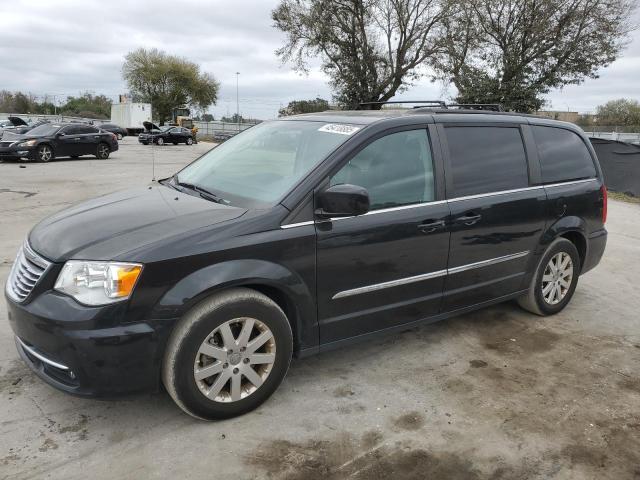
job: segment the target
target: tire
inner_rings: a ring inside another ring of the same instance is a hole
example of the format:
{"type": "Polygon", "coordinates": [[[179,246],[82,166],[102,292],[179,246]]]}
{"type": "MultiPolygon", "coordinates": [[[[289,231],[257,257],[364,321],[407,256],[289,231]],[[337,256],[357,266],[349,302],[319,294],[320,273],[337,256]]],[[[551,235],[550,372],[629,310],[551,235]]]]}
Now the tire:
{"type": "Polygon", "coordinates": [[[150,143],[146,142],[140,142],[144,145],[148,145],[150,143]]]}
{"type": "Polygon", "coordinates": [[[156,144],[160,146],[164,145],[164,141],[162,137],[159,137],[155,142],[156,144]]]}
{"type": "Polygon", "coordinates": [[[581,267],[580,257],[576,247],[572,242],[564,238],[558,238],[551,243],[540,260],[530,284],[528,293],[517,300],[519,305],[526,310],[541,316],[553,315],[564,309],[571,299],[576,288],[581,267]],[[571,271],[571,277],[565,276],[568,268],[557,273],[553,271],[552,264],[564,264],[567,258],[571,259],[567,264],[571,271]],[[563,285],[562,280],[569,286],[563,285]]]}
{"type": "Polygon", "coordinates": [[[110,154],[110,147],[105,143],[99,143],[96,150],[96,157],[99,159],[103,160],[108,159],[108,158],[110,154]]]}
{"type": "Polygon", "coordinates": [[[79,155],[71,155],[70,158],[75,159],[79,158],[79,155]]]}
{"type": "Polygon", "coordinates": [[[168,392],[178,406],[188,414],[197,418],[209,420],[224,419],[244,414],[256,408],[269,398],[283,380],[290,364],[293,347],[291,327],[284,312],[268,297],[256,291],[245,288],[237,288],[214,295],[202,301],[186,313],[176,326],[169,339],[164,355],[162,369],[162,380],[168,392]],[[247,326],[251,327],[249,342],[243,341],[243,333],[247,326]],[[248,352],[258,337],[262,337],[253,346],[253,355],[248,352]],[[222,331],[228,332],[227,341],[223,338],[222,331]],[[257,363],[251,363],[249,358],[255,359],[257,363]],[[245,345],[245,350],[237,350],[245,345]]]}
{"type": "Polygon", "coordinates": [[[188,145],[192,145],[193,143],[193,139],[190,137],[188,137],[186,141],[187,146],[188,145]]]}
{"type": "Polygon", "coordinates": [[[172,142],[174,146],[175,144],[177,147],[178,143],[179,142],[172,142]]]}
{"type": "Polygon", "coordinates": [[[40,145],[37,149],[35,155],[37,162],[47,163],[55,158],[53,150],[50,146],[45,144],[46,145],[40,145]]]}
{"type": "Polygon", "coordinates": [[[123,139],[123,137],[122,133],[117,133],[116,136],[119,141],[123,139]]]}

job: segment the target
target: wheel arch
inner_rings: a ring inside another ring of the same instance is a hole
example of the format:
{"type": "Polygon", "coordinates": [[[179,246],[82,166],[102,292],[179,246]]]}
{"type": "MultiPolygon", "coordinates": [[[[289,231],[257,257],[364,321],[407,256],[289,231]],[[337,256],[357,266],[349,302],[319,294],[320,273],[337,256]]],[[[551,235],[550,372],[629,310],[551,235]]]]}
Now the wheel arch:
{"type": "Polygon", "coordinates": [[[542,246],[545,250],[556,238],[564,238],[570,241],[575,245],[580,257],[581,267],[581,271],[587,257],[588,249],[588,245],[586,231],[586,223],[582,218],[574,216],[567,216],[558,220],[549,227],[542,240],[542,246]]]}
{"type": "Polygon", "coordinates": [[[293,334],[295,355],[301,350],[316,347],[318,343],[318,328],[312,292],[299,276],[282,265],[262,260],[233,260],[205,267],[188,275],[178,282],[163,295],[154,308],[154,317],[165,317],[180,318],[196,304],[212,295],[237,287],[250,288],[264,294],[276,303],[285,313],[289,321],[293,334]]]}

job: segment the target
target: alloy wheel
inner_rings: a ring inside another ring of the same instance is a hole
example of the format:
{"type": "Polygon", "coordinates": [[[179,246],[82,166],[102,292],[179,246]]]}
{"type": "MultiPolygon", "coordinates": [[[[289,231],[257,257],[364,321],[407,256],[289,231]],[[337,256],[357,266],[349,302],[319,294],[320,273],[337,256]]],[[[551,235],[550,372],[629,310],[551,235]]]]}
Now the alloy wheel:
{"type": "Polygon", "coordinates": [[[203,395],[212,401],[221,402],[234,402],[250,396],[263,384],[271,372],[276,356],[276,345],[274,335],[265,324],[256,319],[243,317],[230,320],[217,327],[201,344],[196,355],[193,373],[195,382],[203,395]]]}
{"type": "Polygon", "coordinates": [[[52,151],[48,146],[44,146],[40,148],[39,153],[39,157],[40,161],[45,162],[47,162],[51,160],[52,156],[52,151]]]}
{"type": "Polygon", "coordinates": [[[572,283],[574,272],[573,262],[570,255],[564,252],[559,252],[552,257],[545,268],[542,279],[542,295],[546,303],[553,305],[560,303],[566,296],[570,289],[572,283]]]}
{"type": "Polygon", "coordinates": [[[106,145],[102,144],[98,146],[98,153],[99,157],[103,159],[108,157],[109,152],[109,148],[106,145]]]}

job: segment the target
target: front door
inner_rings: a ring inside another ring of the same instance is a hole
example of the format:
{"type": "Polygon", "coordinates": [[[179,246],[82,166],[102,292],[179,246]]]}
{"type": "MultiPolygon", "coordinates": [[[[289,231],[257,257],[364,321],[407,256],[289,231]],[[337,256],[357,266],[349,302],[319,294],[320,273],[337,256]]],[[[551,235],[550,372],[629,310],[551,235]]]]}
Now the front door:
{"type": "Polygon", "coordinates": [[[65,134],[56,138],[55,154],[58,157],[62,157],[80,155],[81,147],[80,125],[71,125],[64,127],[61,132],[65,134]]]}
{"type": "Polygon", "coordinates": [[[447,312],[506,296],[526,288],[525,272],[529,270],[528,265],[533,262],[546,219],[545,209],[546,195],[542,186],[532,186],[529,177],[535,175],[535,168],[530,169],[523,140],[525,132],[517,123],[491,126],[474,125],[439,126],[440,136],[445,158],[448,200],[451,213],[451,244],[442,311],[447,312]]]}
{"type": "Polygon", "coordinates": [[[330,180],[331,185],[346,183],[367,188],[371,203],[370,213],[361,216],[317,222],[317,295],[321,343],[326,343],[418,320],[439,312],[445,275],[450,236],[444,224],[450,210],[436,187],[436,173],[428,131],[424,128],[394,132],[375,139],[353,156],[330,180]]]}

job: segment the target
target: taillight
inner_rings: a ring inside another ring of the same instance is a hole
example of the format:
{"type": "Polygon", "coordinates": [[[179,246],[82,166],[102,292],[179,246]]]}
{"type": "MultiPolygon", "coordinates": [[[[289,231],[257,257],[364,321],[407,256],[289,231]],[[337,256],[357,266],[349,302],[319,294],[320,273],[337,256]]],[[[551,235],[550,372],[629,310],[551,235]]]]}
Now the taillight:
{"type": "Polygon", "coordinates": [[[603,203],[602,208],[602,224],[606,223],[607,217],[607,208],[608,200],[607,189],[604,183],[601,187],[600,191],[602,196],[603,203]]]}

